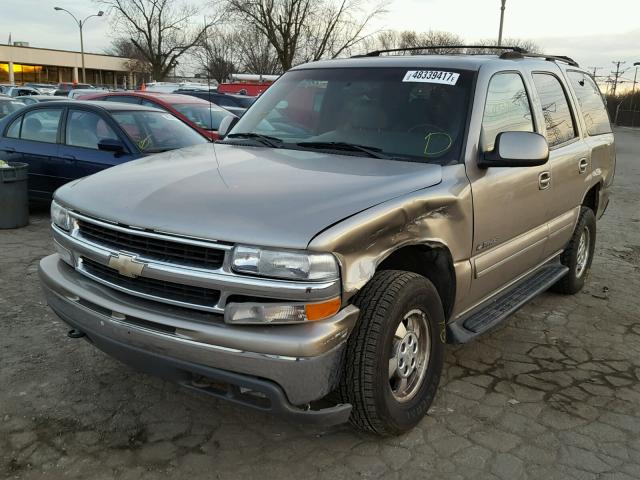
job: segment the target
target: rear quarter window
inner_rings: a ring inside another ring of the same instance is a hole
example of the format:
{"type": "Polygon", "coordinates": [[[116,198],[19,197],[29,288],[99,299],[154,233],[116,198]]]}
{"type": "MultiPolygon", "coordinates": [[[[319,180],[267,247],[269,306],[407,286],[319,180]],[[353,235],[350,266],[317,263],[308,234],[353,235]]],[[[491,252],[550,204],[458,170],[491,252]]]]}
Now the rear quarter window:
{"type": "Polygon", "coordinates": [[[574,71],[569,71],[568,76],[571,87],[575,93],[579,104],[581,113],[586,125],[587,132],[590,136],[603,134],[612,132],[609,119],[603,98],[599,89],[590,76],[582,72],[574,71]]]}

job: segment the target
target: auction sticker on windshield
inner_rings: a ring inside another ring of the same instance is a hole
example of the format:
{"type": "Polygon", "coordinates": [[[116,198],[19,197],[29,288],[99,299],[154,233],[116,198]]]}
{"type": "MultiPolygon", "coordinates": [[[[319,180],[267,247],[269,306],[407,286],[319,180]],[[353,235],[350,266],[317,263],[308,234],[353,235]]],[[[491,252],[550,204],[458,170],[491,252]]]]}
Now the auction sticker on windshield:
{"type": "Polygon", "coordinates": [[[403,79],[403,82],[412,82],[435,83],[453,85],[455,85],[459,77],[459,73],[433,70],[415,70],[413,71],[407,71],[403,79]]]}

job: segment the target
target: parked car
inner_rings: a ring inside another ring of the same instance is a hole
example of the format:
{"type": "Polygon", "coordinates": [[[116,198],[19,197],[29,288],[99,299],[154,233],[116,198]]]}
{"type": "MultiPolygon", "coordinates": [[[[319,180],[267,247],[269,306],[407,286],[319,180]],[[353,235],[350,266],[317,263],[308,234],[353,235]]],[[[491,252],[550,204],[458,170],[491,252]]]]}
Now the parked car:
{"type": "Polygon", "coordinates": [[[207,101],[182,95],[137,91],[135,92],[107,92],[83,96],[82,99],[86,99],[147,105],[162,109],[172,114],[193,128],[206,138],[216,141],[219,137],[217,131],[222,119],[233,114],[207,101]]]}
{"type": "Polygon", "coordinates": [[[15,99],[11,97],[5,96],[0,95],[0,119],[1,119],[14,112],[24,107],[24,104],[15,99]]]}
{"type": "Polygon", "coordinates": [[[16,85],[12,84],[4,83],[6,84],[0,84],[0,93],[2,94],[6,94],[6,91],[9,89],[14,87],[16,85]]]}
{"type": "MultiPolygon", "coordinates": [[[[570,58],[508,51],[502,55],[378,55],[316,62],[292,68],[276,81],[233,127],[226,119],[219,130],[225,139],[207,148],[191,148],[116,167],[57,190],[52,208],[53,236],[59,252],[40,261],[40,274],[49,306],[71,327],[70,337],[86,336],[91,344],[137,367],[174,379],[194,390],[303,421],[330,424],[350,420],[357,428],[383,435],[399,434],[420,423],[436,394],[444,361],[445,343],[466,343],[495,327],[526,302],[550,287],[562,294],[576,294],[586,282],[594,253],[597,219],[606,211],[615,165],[615,143],[603,99],[591,75],[570,58]],[[333,405],[313,403],[323,397],[333,405]]],[[[492,349],[508,348],[510,338],[495,337],[492,349]]]]}
{"type": "Polygon", "coordinates": [[[72,180],[89,175],[109,167],[154,153],[205,143],[205,139],[171,115],[150,107],[116,103],[67,101],[41,103],[25,107],[0,121],[0,154],[5,161],[22,162],[29,164],[29,196],[31,201],[49,201],[54,191],[62,185],[72,180]]]}
{"type": "Polygon", "coordinates": [[[57,85],[52,84],[34,83],[25,83],[24,86],[34,88],[41,92],[42,94],[47,95],[53,95],[57,88],[57,85]]]}
{"type": "Polygon", "coordinates": [[[78,99],[82,97],[91,95],[97,92],[107,92],[107,90],[92,88],[78,88],[69,91],[67,95],[67,99],[78,99]]]}
{"type": "Polygon", "coordinates": [[[65,101],[69,99],[62,97],[50,95],[30,95],[26,96],[15,97],[15,100],[20,102],[26,105],[31,105],[36,103],[56,101],[65,101]]]}
{"type": "Polygon", "coordinates": [[[176,90],[175,93],[191,96],[207,100],[225,109],[239,117],[241,117],[244,113],[255,101],[257,97],[253,97],[244,95],[240,95],[220,93],[214,91],[200,90],[176,90]]]}
{"type": "Polygon", "coordinates": [[[21,86],[23,87],[11,87],[6,89],[3,93],[4,93],[12,97],[16,97],[36,95],[41,95],[40,91],[34,88],[21,86]]]}
{"type": "Polygon", "coordinates": [[[54,95],[59,96],[68,96],[70,91],[77,89],[87,89],[91,90],[96,88],[89,84],[79,83],[72,83],[64,82],[58,84],[55,91],[54,90],[54,95]]]}

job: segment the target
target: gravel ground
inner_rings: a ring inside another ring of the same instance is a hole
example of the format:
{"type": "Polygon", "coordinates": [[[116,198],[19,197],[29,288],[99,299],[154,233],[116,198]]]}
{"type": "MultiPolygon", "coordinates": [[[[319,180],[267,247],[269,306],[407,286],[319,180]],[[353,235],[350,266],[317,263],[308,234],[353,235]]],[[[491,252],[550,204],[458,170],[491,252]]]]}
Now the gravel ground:
{"type": "Polygon", "coordinates": [[[532,301],[497,330],[474,343],[449,349],[440,392],[428,416],[411,432],[399,438],[381,439],[353,432],[348,425],[325,429],[307,428],[185,391],[172,384],[133,371],[83,342],[66,338],[67,327],[47,309],[38,285],[37,262],[52,251],[46,211],[31,215],[31,225],[17,231],[0,231],[0,478],[154,479],[159,478],[345,478],[548,479],[640,479],[640,161],[640,130],[617,130],[618,164],[612,203],[598,227],[598,242],[593,269],[584,292],[570,298],[547,293],[532,301]]]}

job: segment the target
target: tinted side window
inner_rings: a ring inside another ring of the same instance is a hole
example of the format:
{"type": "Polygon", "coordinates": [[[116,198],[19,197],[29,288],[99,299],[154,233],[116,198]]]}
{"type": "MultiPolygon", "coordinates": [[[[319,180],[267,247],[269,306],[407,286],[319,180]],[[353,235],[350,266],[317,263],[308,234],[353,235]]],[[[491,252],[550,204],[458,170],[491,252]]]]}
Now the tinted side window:
{"type": "Polygon", "coordinates": [[[524,131],[533,132],[534,128],[529,99],[522,78],[517,73],[504,73],[495,75],[490,81],[482,124],[482,134],[481,145],[484,152],[493,150],[496,138],[499,133],[510,131],[524,131]]]}
{"type": "Polygon", "coordinates": [[[235,107],[236,103],[231,99],[222,96],[214,100],[216,101],[214,102],[221,106],[228,106],[235,107]]]}
{"type": "Polygon", "coordinates": [[[107,139],[113,139],[118,140],[118,137],[108,124],[98,115],[94,113],[85,111],[71,111],[67,118],[66,135],[66,145],[95,149],[98,150],[98,144],[100,140],[107,139]]]}
{"type": "Polygon", "coordinates": [[[105,98],[106,101],[112,102],[127,103],[136,104],[140,104],[140,98],[135,97],[131,96],[110,96],[105,98]]]}
{"type": "Polygon", "coordinates": [[[575,71],[569,71],[568,76],[571,85],[576,95],[586,126],[589,135],[595,135],[612,132],[608,115],[605,104],[600,91],[595,83],[590,76],[584,73],[575,71]]]}
{"type": "Polygon", "coordinates": [[[550,74],[533,74],[534,83],[539,96],[546,126],[546,136],[549,146],[552,147],[570,140],[576,136],[576,131],[567,97],[561,84],[558,78],[550,74]]]}
{"type": "Polygon", "coordinates": [[[10,138],[19,138],[20,132],[21,123],[23,118],[23,116],[19,116],[16,120],[14,120],[10,126],[7,131],[6,136],[10,138]]]}
{"type": "Polygon", "coordinates": [[[29,112],[24,115],[20,138],[26,140],[30,140],[49,143],[56,143],[57,137],[58,127],[63,109],[41,109],[29,112]]]}

